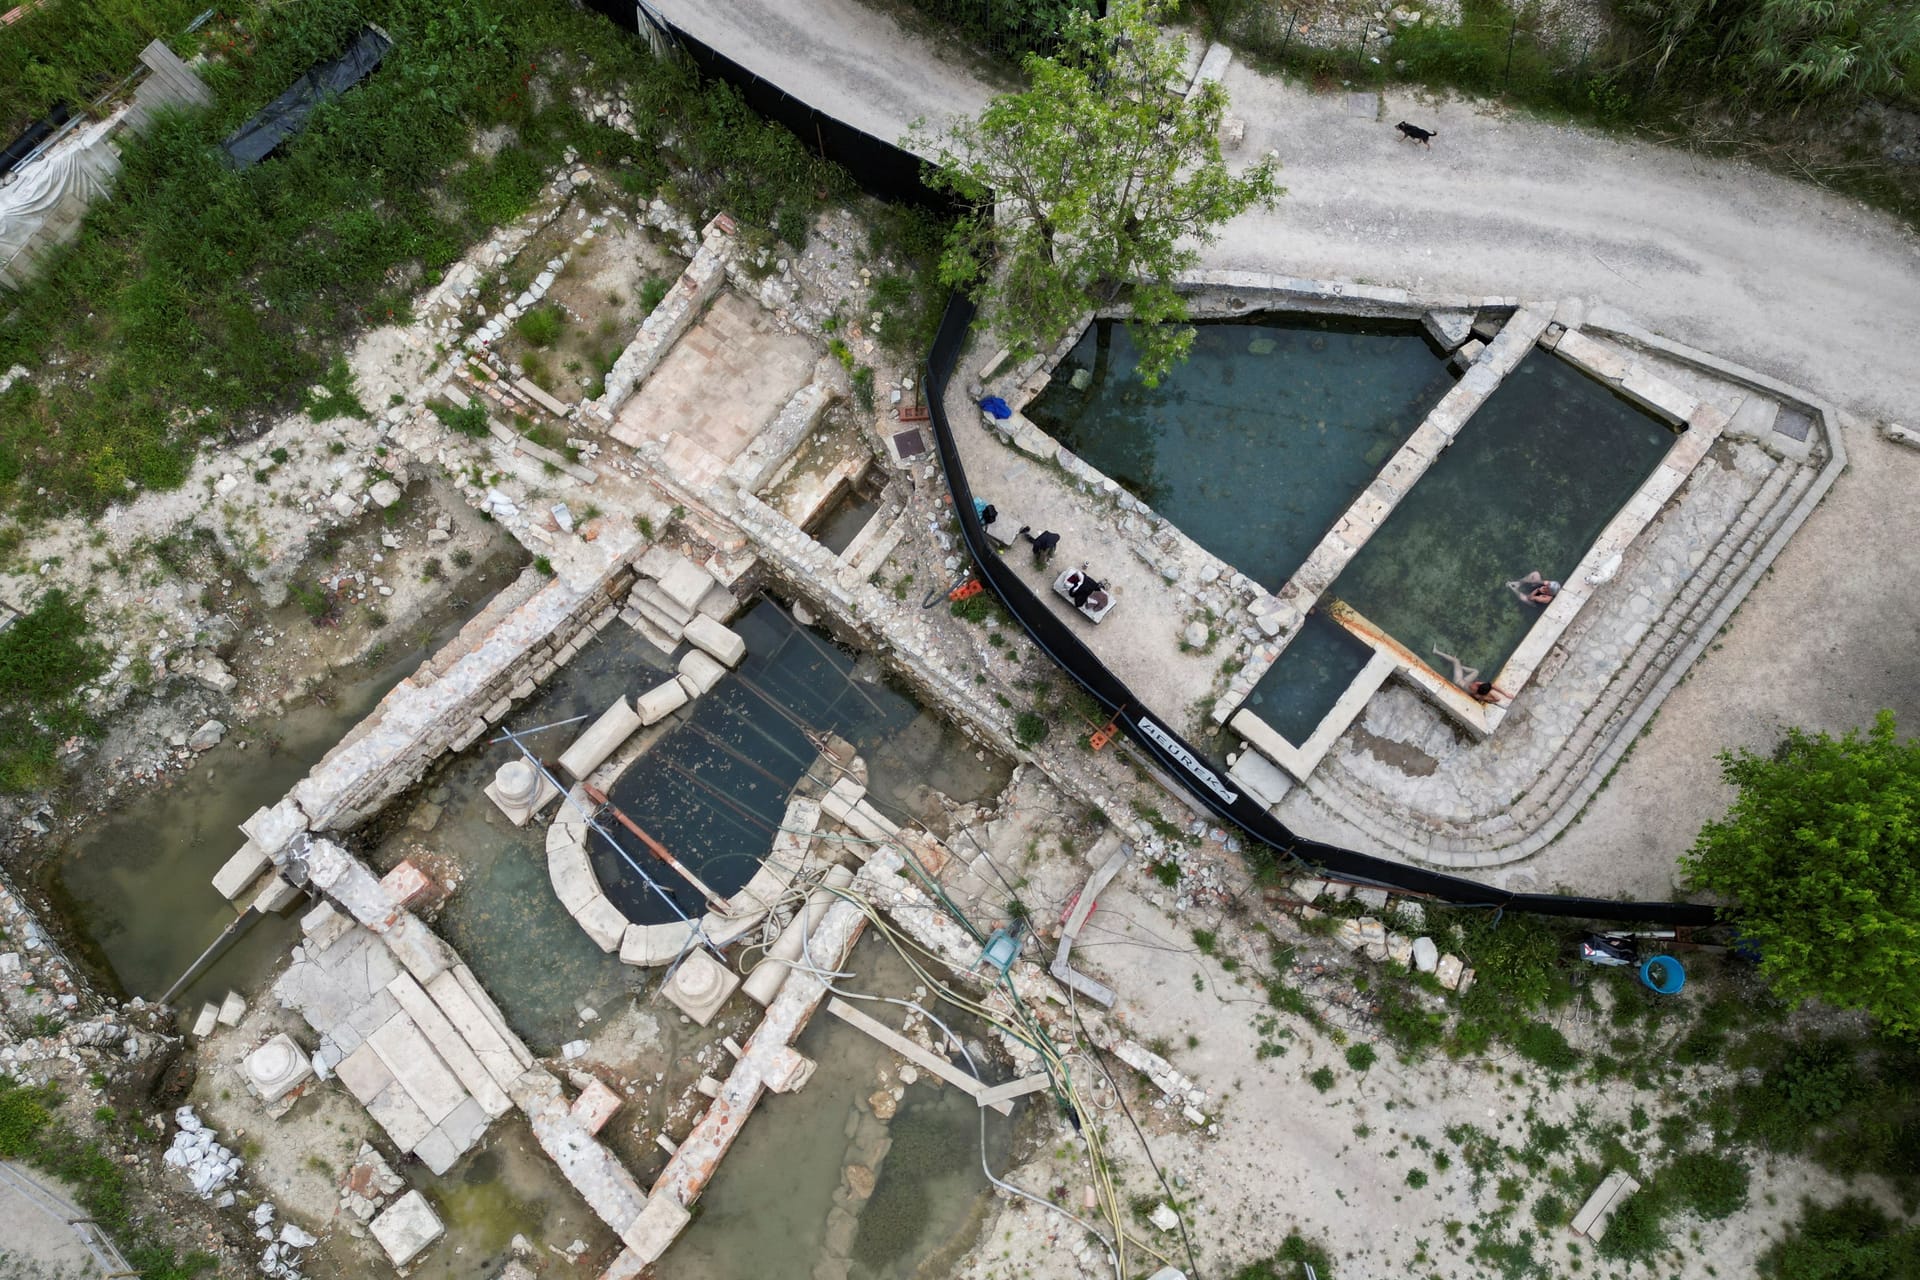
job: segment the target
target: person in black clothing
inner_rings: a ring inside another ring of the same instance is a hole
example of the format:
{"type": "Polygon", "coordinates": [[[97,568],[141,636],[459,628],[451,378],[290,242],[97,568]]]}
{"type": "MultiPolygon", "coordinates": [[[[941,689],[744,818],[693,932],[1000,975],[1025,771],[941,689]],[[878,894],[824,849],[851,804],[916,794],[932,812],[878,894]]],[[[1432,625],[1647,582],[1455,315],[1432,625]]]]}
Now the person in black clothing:
{"type": "Polygon", "coordinates": [[[1083,566],[1079,573],[1079,582],[1070,589],[1069,600],[1076,609],[1083,609],[1092,595],[1103,589],[1103,584],[1093,579],[1083,566]]]}
{"type": "Polygon", "coordinates": [[[1036,536],[1028,526],[1023,525],[1019,531],[1019,536],[1024,537],[1032,546],[1033,557],[1036,567],[1044,567],[1050,560],[1060,540],[1060,535],[1051,531],[1044,531],[1036,536]]]}

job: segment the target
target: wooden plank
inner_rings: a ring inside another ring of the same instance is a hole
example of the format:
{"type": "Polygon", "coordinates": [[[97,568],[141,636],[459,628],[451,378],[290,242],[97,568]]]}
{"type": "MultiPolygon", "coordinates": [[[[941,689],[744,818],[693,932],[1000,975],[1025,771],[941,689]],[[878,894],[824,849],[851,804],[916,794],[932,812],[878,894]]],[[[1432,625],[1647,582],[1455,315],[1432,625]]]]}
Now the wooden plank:
{"type": "Polygon", "coordinates": [[[975,1096],[980,1106],[991,1106],[1046,1089],[1050,1083],[1050,1077],[1044,1072],[1017,1079],[987,1089],[975,1096]]]}
{"type": "Polygon", "coordinates": [[[981,1096],[990,1090],[980,1081],[962,1071],[943,1058],[924,1049],[896,1031],[836,997],[828,1000],[829,1012],[930,1072],[1004,1115],[1010,1115],[1012,1107],[1009,1101],[986,1102],[981,1096]]]}

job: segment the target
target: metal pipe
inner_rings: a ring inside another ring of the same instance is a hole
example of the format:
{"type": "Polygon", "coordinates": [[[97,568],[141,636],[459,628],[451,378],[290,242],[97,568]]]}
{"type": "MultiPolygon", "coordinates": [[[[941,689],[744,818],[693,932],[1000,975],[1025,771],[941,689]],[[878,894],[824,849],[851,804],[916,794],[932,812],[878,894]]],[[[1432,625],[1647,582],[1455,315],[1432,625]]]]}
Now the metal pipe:
{"type": "Polygon", "coordinates": [[[583,789],[590,800],[612,814],[615,820],[643,843],[653,855],[679,875],[706,900],[712,908],[724,915],[731,915],[732,909],[730,901],[713,890],[689,869],[679,862],[661,843],[610,801],[606,794],[590,784],[582,783],[583,789]]]}
{"type": "Polygon", "coordinates": [[[167,990],[160,1000],[161,1004],[170,1004],[177,995],[216,960],[262,917],[262,912],[250,905],[221,931],[218,936],[167,990]]]}

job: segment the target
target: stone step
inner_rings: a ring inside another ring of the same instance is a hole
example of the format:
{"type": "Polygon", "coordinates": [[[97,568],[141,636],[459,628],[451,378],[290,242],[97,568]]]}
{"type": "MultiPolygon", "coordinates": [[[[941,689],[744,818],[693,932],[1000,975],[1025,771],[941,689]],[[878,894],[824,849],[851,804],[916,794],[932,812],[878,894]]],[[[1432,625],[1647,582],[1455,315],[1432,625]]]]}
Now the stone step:
{"type": "Polygon", "coordinates": [[[677,640],[664,633],[636,608],[630,606],[621,612],[621,619],[664,655],[671,658],[679,646],[677,640]]]}
{"type": "Polygon", "coordinates": [[[685,623],[676,619],[651,600],[638,596],[630,598],[629,608],[636,612],[653,626],[655,630],[677,643],[684,635],[685,623]]]}
{"type": "Polygon", "coordinates": [[[1429,847],[1439,851],[1496,850],[1520,843],[1525,833],[1540,829],[1577,796],[1580,788],[1622,745],[1620,737],[1645,699],[1655,694],[1675,664],[1696,647],[1703,627],[1723,625],[1717,614],[1820,475],[1817,466],[1783,463],[1769,475],[1603,691],[1540,777],[1504,811],[1510,822],[1499,832],[1482,829],[1495,814],[1462,823],[1439,823],[1398,803],[1383,804],[1384,798],[1345,774],[1333,759],[1314,774],[1316,800],[1339,811],[1341,818],[1390,848],[1429,847]]]}
{"type": "Polygon", "coordinates": [[[696,608],[686,606],[667,593],[658,582],[643,578],[636,582],[629,597],[636,602],[644,601],[652,605],[657,612],[683,627],[696,615],[696,608]]]}

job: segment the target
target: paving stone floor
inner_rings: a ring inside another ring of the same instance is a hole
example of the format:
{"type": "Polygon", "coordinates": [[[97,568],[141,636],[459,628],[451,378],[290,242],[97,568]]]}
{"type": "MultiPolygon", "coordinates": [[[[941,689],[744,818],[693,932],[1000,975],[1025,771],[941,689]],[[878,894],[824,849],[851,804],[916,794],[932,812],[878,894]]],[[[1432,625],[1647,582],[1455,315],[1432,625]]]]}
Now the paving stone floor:
{"type": "Polygon", "coordinates": [[[722,290],[704,315],[682,338],[620,410],[610,433],[629,447],[677,434],[722,461],[731,461],[811,376],[816,356],[811,343],[799,335],[781,333],[771,313],[731,290],[722,290]]]}

